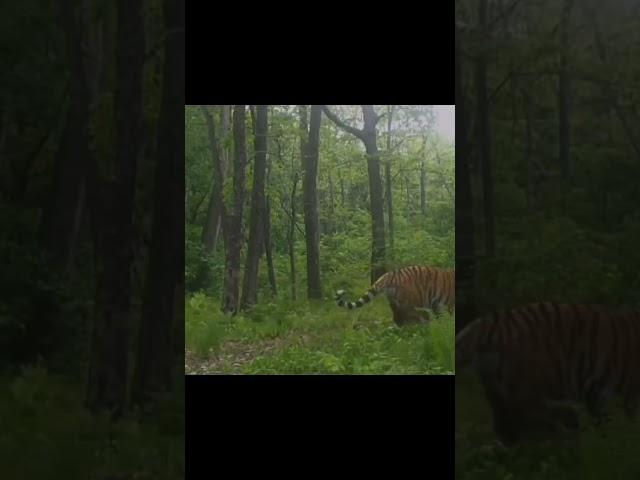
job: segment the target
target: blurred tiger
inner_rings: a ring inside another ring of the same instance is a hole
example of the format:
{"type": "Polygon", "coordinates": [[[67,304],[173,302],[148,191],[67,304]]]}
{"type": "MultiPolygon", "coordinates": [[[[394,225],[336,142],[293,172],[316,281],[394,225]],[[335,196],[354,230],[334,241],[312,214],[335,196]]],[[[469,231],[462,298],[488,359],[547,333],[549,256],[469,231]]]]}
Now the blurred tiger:
{"type": "Polygon", "coordinates": [[[543,426],[549,431],[558,431],[560,425],[573,429],[579,428],[576,404],[586,405],[589,414],[599,423],[605,418],[604,409],[608,400],[615,396],[621,397],[623,409],[629,417],[634,417],[640,398],[640,312],[613,311],[600,307],[559,304],[543,302],[503,311],[473,321],[456,335],[456,371],[472,366],[479,375],[493,412],[494,430],[504,445],[515,444],[528,429],[543,426]]]}
{"type": "Polygon", "coordinates": [[[389,301],[395,323],[399,326],[426,322],[431,319],[426,317],[421,313],[426,309],[431,309],[436,315],[440,315],[445,307],[452,313],[455,307],[455,270],[446,270],[425,266],[409,266],[384,273],[361,298],[354,302],[343,301],[345,290],[337,290],[335,298],[338,306],[349,309],[358,308],[369,302],[380,293],[385,293],[389,301]]]}

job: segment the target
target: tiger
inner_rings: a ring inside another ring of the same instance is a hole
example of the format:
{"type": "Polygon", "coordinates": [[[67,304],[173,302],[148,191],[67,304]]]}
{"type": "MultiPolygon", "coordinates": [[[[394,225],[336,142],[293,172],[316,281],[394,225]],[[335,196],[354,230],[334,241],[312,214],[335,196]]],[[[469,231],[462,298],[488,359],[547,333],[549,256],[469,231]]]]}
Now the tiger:
{"type": "Polygon", "coordinates": [[[344,290],[336,291],[335,300],[339,307],[350,309],[359,308],[381,293],[386,293],[393,315],[393,319],[397,326],[427,322],[433,318],[425,318],[420,312],[426,309],[431,309],[438,316],[443,312],[445,306],[451,314],[455,307],[455,270],[447,270],[426,266],[407,266],[386,273],[379,277],[365,294],[355,302],[350,302],[343,300],[344,290]]]}
{"type": "Polygon", "coordinates": [[[503,445],[510,446],[520,441],[525,433],[538,426],[549,432],[558,432],[562,426],[573,431],[579,428],[576,407],[582,404],[598,425],[606,418],[605,407],[608,401],[615,396],[621,398],[623,410],[629,418],[635,418],[640,398],[640,313],[607,309],[601,306],[573,305],[548,302],[540,302],[502,311],[477,319],[465,327],[456,335],[456,371],[471,367],[477,372],[492,410],[494,431],[503,445]]]}

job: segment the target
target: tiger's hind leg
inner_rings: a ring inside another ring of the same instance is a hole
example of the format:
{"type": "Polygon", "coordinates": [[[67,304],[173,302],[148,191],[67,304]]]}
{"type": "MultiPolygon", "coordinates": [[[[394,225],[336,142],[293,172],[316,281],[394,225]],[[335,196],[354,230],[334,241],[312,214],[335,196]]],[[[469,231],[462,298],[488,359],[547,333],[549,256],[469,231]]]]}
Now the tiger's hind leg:
{"type": "Polygon", "coordinates": [[[400,327],[404,325],[405,321],[403,313],[399,306],[394,302],[390,300],[389,304],[393,314],[393,320],[396,325],[400,327]]]}
{"type": "Polygon", "coordinates": [[[393,313],[393,319],[397,326],[401,327],[408,325],[421,323],[425,323],[424,317],[414,308],[394,301],[390,301],[390,306],[393,313]]]}
{"type": "Polygon", "coordinates": [[[410,308],[408,315],[410,320],[410,323],[414,324],[418,324],[429,323],[434,317],[427,312],[426,312],[421,309],[410,308]]]}
{"type": "Polygon", "coordinates": [[[520,440],[524,426],[523,418],[523,412],[518,408],[496,389],[491,386],[485,385],[485,392],[491,408],[493,417],[493,425],[494,431],[500,441],[504,446],[509,447],[515,445],[520,440]]]}

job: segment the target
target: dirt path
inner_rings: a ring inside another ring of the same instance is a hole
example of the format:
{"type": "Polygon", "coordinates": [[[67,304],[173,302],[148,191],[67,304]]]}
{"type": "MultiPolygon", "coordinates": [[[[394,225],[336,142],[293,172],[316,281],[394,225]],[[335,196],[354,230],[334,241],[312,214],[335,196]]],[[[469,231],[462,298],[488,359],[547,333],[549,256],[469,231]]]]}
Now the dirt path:
{"type": "Polygon", "coordinates": [[[288,345],[299,342],[306,343],[307,337],[303,335],[292,338],[278,338],[252,342],[230,341],[224,342],[219,351],[206,358],[199,357],[192,352],[187,350],[185,354],[185,374],[207,375],[222,374],[242,374],[242,368],[253,361],[258,357],[272,355],[281,349],[288,345]]]}

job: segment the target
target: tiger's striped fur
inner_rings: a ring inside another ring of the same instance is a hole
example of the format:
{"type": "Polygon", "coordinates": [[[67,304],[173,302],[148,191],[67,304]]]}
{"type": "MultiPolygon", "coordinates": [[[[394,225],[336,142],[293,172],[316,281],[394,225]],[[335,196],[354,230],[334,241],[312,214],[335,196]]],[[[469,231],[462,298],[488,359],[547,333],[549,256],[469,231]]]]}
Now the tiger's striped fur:
{"type": "Polygon", "coordinates": [[[493,411],[495,431],[505,444],[514,444],[528,428],[542,421],[555,430],[559,421],[568,427],[578,427],[575,409],[567,409],[568,404],[585,404],[590,415],[599,422],[604,416],[604,408],[608,400],[615,396],[622,398],[624,411],[630,416],[635,415],[640,397],[640,312],[611,311],[600,307],[559,304],[544,302],[504,311],[476,320],[463,329],[456,337],[456,370],[472,365],[478,373],[493,411]]]}
{"type": "Polygon", "coordinates": [[[344,290],[337,290],[335,299],[338,306],[349,309],[360,308],[381,293],[385,293],[389,301],[395,323],[399,326],[412,323],[424,323],[425,319],[419,309],[432,309],[436,314],[440,314],[446,306],[450,313],[455,309],[455,270],[442,270],[437,268],[425,266],[409,266],[384,273],[361,298],[354,302],[343,301],[344,290]]]}

